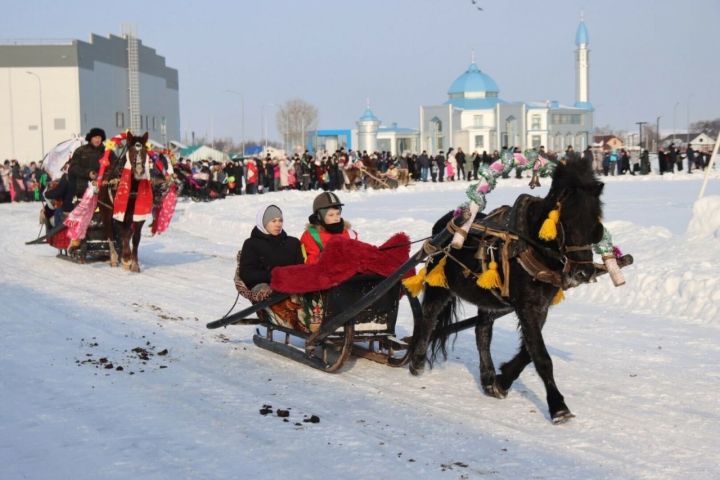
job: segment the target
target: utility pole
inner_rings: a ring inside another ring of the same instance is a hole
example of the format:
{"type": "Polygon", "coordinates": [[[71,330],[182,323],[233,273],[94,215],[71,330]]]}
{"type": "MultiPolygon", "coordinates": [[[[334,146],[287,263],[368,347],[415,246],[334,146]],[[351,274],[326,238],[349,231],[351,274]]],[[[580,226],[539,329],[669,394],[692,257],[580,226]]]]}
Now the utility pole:
{"type": "Polygon", "coordinates": [[[656,152],[659,151],[660,147],[660,122],[661,116],[658,116],[656,120],[656,152]]]}
{"type": "Polygon", "coordinates": [[[649,122],[645,122],[643,121],[641,122],[636,122],[636,123],[639,127],[639,147],[642,148],[644,147],[642,145],[643,141],[643,126],[649,122]]]}

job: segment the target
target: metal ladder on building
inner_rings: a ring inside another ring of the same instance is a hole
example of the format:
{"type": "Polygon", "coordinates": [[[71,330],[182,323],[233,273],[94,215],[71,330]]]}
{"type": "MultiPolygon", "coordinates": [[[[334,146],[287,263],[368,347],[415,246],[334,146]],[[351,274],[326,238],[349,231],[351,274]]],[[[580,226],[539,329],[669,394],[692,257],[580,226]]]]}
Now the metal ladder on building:
{"type": "Polygon", "coordinates": [[[136,35],[134,27],[128,24],[123,24],[123,31],[124,35],[127,40],[128,68],[128,105],[130,121],[129,129],[137,135],[143,127],[141,119],[140,102],[139,62],[139,41],[136,35]]]}

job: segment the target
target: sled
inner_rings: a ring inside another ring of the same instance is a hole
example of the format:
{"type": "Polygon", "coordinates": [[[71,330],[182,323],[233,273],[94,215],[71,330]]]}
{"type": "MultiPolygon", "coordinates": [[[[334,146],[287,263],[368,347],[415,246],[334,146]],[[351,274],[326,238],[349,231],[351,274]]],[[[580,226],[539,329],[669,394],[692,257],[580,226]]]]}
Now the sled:
{"type": "Polygon", "coordinates": [[[39,237],[31,241],[25,242],[26,245],[47,244],[49,239],[67,229],[67,226],[62,223],[46,231],[46,234],[39,237]]]}
{"type": "Polygon", "coordinates": [[[339,285],[326,290],[298,296],[276,291],[267,298],[237,313],[207,324],[207,328],[213,329],[229,325],[241,325],[258,324],[264,328],[264,333],[258,328],[253,338],[254,343],[258,346],[298,362],[326,372],[337,372],[351,355],[363,358],[393,367],[405,366],[409,359],[409,345],[406,339],[397,338],[395,330],[400,303],[408,301],[414,324],[420,320],[422,310],[418,299],[409,294],[401,282],[404,275],[427,257],[433,246],[448,240],[451,234],[447,231],[443,231],[429,241],[390,275],[386,277],[369,274],[355,275],[339,285]],[[303,308],[314,301],[323,303],[320,317],[308,325],[300,325],[278,319],[278,311],[289,305],[301,304],[303,308]],[[249,318],[256,313],[258,318],[249,318]]]}

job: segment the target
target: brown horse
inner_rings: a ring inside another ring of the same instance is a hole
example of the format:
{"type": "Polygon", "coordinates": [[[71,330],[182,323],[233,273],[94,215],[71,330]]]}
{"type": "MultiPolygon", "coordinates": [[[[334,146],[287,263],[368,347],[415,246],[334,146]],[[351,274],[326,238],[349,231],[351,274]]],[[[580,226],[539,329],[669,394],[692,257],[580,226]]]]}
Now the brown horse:
{"type": "Polygon", "coordinates": [[[121,259],[124,268],[139,274],[138,248],[146,215],[148,196],[151,208],[152,204],[152,190],[149,186],[149,173],[148,154],[146,146],[148,135],[147,131],[142,137],[135,137],[128,131],[126,141],[127,151],[125,155],[115,158],[108,169],[99,192],[99,204],[105,236],[108,240],[110,248],[110,263],[112,267],[118,266],[118,255],[115,244],[115,226],[118,225],[122,249],[121,259]],[[120,201],[125,205],[124,212],[115,205],[120,201]],[[132,237],[132,247],[129,243],[132,237]]]}
{"type": "Polygon", "coordinates": [[[385,177],[377,168],[377,160],[363,155],[358,162],[360,165],[349,168],[344,171],[346,179],[345,185],[346,189],[351,190],[356,188],[357,184],[361,181],[370,188],[374,189],[397,188],[397,180],[385,177]]]}

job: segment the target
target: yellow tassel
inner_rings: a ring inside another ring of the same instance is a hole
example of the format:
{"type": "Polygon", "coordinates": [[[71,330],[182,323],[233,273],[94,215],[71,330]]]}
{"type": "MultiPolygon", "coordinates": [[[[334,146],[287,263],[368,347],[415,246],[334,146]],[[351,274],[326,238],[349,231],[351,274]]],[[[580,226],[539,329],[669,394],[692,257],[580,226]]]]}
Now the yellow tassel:
{"type": "Polygon", "coordinates": [[[552,306],[560,303],[564,300],[565,297],[564,292],[562,289],[558,289],[557,293],[556,293],[551,302],[552,306]]]}
{"type": "Polygon", "coordinates": [[[426,268],[423,267],[417,274],[411,277],[402,280],[403,285],[407,288],[412,297],[416,297],[422,292],[425,279],[426,275],[426,268]]]}
{"type": "Polygon", "coordinates": [[[560,216],[560,212],[557,208],[550,211],[547,218],[543,223],[538,235],[540,239],[545,240],[552,240],[556,238],[557,234],[557,225],[560,216]]]}
{"type": "Polygon", "coordinates": [[[501,280],[500,275],[498,271],[498,264],[494,261],[489,262],[489,268],[479,276],[476,283],[478,287],[485,289],[500,288],[501,286],[501,280]]]}
{"type": "Polygon", "coordinates": [[[446,257],[443,257],[433,268],[427,275],[424,282],[431,286],[436,287],[448,288],[447,278],[446,278],[444,270],[446,263],[446,257]]]}

